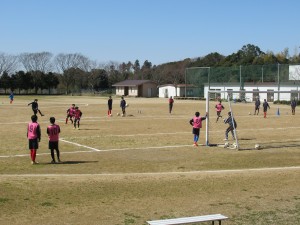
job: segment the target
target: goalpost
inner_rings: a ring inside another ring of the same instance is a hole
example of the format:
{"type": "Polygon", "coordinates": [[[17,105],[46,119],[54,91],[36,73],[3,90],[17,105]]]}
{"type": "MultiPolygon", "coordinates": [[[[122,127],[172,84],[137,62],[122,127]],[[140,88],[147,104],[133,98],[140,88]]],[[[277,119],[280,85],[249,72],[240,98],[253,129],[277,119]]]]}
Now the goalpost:
{"type": "MultiPolygon", "coordinates": [[[[279,99],[289,101],[293,99],[298,99],[300,91],[236,91],[230,90],[224,91],[208,90],[205,97],[206,99],[206,112],[208,112],[208,117],[206,123],[206,140],[205,142],[207,146],[218,146],[241,150],[260,148],[268,146],[273,147],[279,146],[289,140],[293,140],[292,135],[295,130],[290,134],[291,138],[285,140],[281,137],[283,130],[285,135],[290,129],[297,129],[293,125],[293,118],[291,114],[291,109],[290,105],[286,105],[280,104],[276,105],[272,102],[279,99]],[[228,134],[228,142],[225,138],[225,132],[228,127],[228,124],[224,124],[224,119],[228,117],[228,112],[231,112],[232,118],[237,122],[237,127],[233,127],[233,135],[228,134]],[[268,109],[268,114],[266,120],[264,117],[263,108],[262,106],[265,98],[272,109],[268,109]],[[217,118],[216,105],[220,100],[225,109],[221,111],[221,117],[217,118]],[[260,108],[259,115],[254,115],[255,103],[254,105],[255,99],[259,99],[261,103],[260,108]]],[[[300,145],[300,138],[299,140],[299,147],[300,145]]]]}

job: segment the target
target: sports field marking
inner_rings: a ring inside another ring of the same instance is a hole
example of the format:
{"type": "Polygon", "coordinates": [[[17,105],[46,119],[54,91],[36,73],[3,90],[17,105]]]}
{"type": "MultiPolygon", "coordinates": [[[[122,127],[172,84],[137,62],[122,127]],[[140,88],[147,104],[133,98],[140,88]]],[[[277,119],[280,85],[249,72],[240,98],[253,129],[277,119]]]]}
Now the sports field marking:
{"type": "MultiPolygon", "coordinates": [[[[88,149],[90,149],[90,151],[81,151],[63,152],[62,150],[61,154],[71,154],[82,153],[101,152],[117,151],[134,150],[139,150],[139,149],[143,150],[150,149],[159,149],[172,148],[189,147],[193,147],[193,145],[182,145],[164,146],[149,147],[137,148],[123,148],[105,149],[100,149],[89,147],[91,146],[82,145],[78,143],[65,140],[62,138],[60,138],[60,141],[77,146],[88,149]]],[[[23,157],[28,157],[28,154],[19,154],[17,155],[7,155],[1,156],[0,154],[0,158],[4,158],[23,157]]],[[[43,155],[48,155],[51,153],[38,153],[36,154],[40,156],[43,155]]],[[[199,144],[199,146],[204,146],[200,144],[199,144]]]]}
{"type": "Polygon", "coordinates": [[[240,169],[218,170],[210,170],[188,171],[184,171],[164,172],[160,172],[138,173],[115,173],[87,174],[0,174],[0,177],[54,177],[93,177],[97,176],[101,177],[108,176],[151,176],[172,175],[198,174],[216,174],[237,173],[262,172],[275,171],[299,170],[300,166],[294,166],[290,167],[282,167],[260,168],[244,169],[240,169]]]}
{"type": "Polygon", "coordinates": [[[94,151],[101,151],[101,150],[94,148],[84,145],[81,145],[81,144],[69,141],[66,140],[62,138],[58,139],[63,142],[67,143],[81,147],[93,150],[94,151]]]}
{"type": "Polygon", "coordinates": [[[63,139],[60,139],[60,141],[75,145],[81,147],[93,150],[94,151],[100,152],[115,151],[129,150],[148,149],[154,149],[171,148],[187,147],[191,147],[193,145],[182,145],[166,146],[147,147],[140,148],[142,147],[136,148],[123,148],[107,149],[98,149],[94,148],[84,145],[79,144],[75,142],[67,141],[63,139]]]}

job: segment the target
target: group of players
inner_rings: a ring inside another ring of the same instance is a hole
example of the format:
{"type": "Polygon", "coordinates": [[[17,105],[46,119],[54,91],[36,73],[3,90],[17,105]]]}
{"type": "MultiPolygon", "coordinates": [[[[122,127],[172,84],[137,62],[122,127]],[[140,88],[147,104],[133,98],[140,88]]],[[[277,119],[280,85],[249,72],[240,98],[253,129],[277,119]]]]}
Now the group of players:
{"type": "MultiPolygon", "coordinates": [[[[31,122],[29,122],[27,129],[27,136],[29,143],[29,147],[31,159],[31,165],[39,164],[36,160],[36,154],[39,147],[39,143],[41,139],[41,129],[39,123],[37,122],[38,118],[37,116],[38,112],[41,116],[45,116],[40,110],[38,106],[38,99],[35,99],[34,101],[28,104],[32,106],[33,115],[31,117],[31,122]]],[[[52,160],[51,163],[61,162],[60,157],[59,144],[59,140],[60,126],[55,123],[55,117],[50,117],[50,124],[47,128],[47,133],[49,140],[48,146],[50,150],[52,160]],[[57,161],[55,160],[55,156],[54,151],[56,151],[57,161]]],[[[67,115],[65,123],[68,124],[68,119],[70,119],[71,123],[74,124],[74,129],[79,129],[80,125],[80,120],[82,113],[78,106],[76,106],[73,103],[67,111],[67,115]]]]}
{"type": "MultiPolygon", "coordinates": [[[[198,146],[198,142],[200,133],[200,129],[202,128],[202,121],[207,119],[206,118],[208,117],[208,112],[204,117],[200,117],[200,113],[196,111],[195,115],[189,122],[193,127],[192,134],[193,132],[194,138],[194,146],[198,146]]],[[[225,120],[224,118],[224,123],[229,125],[225,132],[225,139],[223,140],[227,141],[228,139],[228,134],[231,132],[233,139],[234,137],[234,129],[238,128],[237,127],[237,124],[234,118],[233,117],[231,112],[228,112],[228,116],[225,120]]],[[[221,111],[225,109],[225,108],[222,104],[220,100],[215,106],[215,108],[217,113],[217,117],[216,122],[218,122],[219,118],[222,118],[221,111]]]]}
{"type": "MultiPolygon", "coordinates": [[[[27,129],[27,136],[29,143],[29,147],[31,159],[31,163],[34,165],[39,163],[36,160],[36,152],[39,147],[39,143],[41,139],[41,131],[39,123],[37,122],[38,118],[37,116],[38,112],[41,116],[45,116],[40,110],[38,104],[38,99],[34,99],[34,101],[28,104],[32,106],[33,115],[31,117],[31,122],[29,122],[27,129]]],[[[50,124],[47,128],[47,134],[49,138],[49,147],[51,154],[52,159],[51,163],[61,162],[60,158],[59,143],[58,145],[59,140],[60,126],[55,123],[55,117],[50,117],[50,124]],[[57,161],[55,160],[55,156],[54,151],[56,151],[57,161]]],[[[65,124],[68,124],[69,119],[74,126],[74,129],[80,129],[80,120],[82,116],[82,112],[79,107],[72,104],[67,110],[67,115],[65,120],[65,124]]],[[[120,105],[122,112],[122,116],[125,116],[126,110],[127,105],[124,97],[121,97],[120,105]]],[[[113,101],[110,95],[108,101],[108,117],[112,116],[112,105],[113,101]]]]}
{"type": "MultiPolygon", "coordinates": [[[[202,121],[206,119],[208,115],[207,112],[204,117],[200,117],[200,113],[196,111],[195,116],[188,122],[193,126],[193,130],[192,132],[194,136],[194,146],[198,146],[198,142],[200,133],[200,129],[202,128],[202,121]]],[[[231,112],[228,112],[228,116],[224,121],[225,124],[228,124],[228,127],[225,132],[225,137],[224,141],[228,141],[228,134],[231,133],[234,140],[234,131],[237,127],[237,124],[231,112]]],[[[221,113],[225,108],[222,104],[220,99],[219,101],[215,106],[216,111],[217,115],[216,123],[218,122],[219,118],[223,118],[222,117],[221,113]]],[[[261,103],[259,99],[259,97],[258,96],[255,100],[255,106],[254,115],[258,115],[259,113],[261,103]]],[[[267,118],[267,110],[271,108],[265,98],[264,101],[262,105],[263,106],[264,118],[267,118]]],[[[291,101],[291,105],[292,115],[295,115],[295,111],[297,104],[296,98],[291,101]]]]}
{"type": "MultiPolygon", "coordinates": [[[[41,138],[41,134],[40,127],[37,121],[37,112],[42,116],[44,116],[38,107],[38,98],[33,101],[27,105],[32,105],[32,109],[34,114],[31,118],[31,122],[28,124],[27,135],[29,142],[29,147],[31,155],[32,164],[37,164],[36,159],[36,151],[41,138]]],[[[50,124],[47,128],[47,132],[49,139],[49,148],[51,152],[52,163],[56,163],[54,154],[54,150],[56,150],[57,156],[57,162],[60,162],[60,154],[58,144],[60,129],[59,125],[55,124],[55,118],[50,116],[50,124]]],[[[80,129],[80,120],[82,113],[78,106],[72,105],[67,110],[67,116],[64,124],[68,124],[69,119],[74,126],[74,129],[80,129]]],[[[194,146],[198,146],[198,142],[200,133],[200,129],[202,128],[202,121],[206,119],[208,115],[208,112],[204,117],[200,117],[200,113],[196,111],[195,115],[189,122],[193,127],[194,142],[194,146]]],[[[228,139],[228,134],[231,132],[233,139],[234,137],[234,131],[237,127],[237,123],[233,117],[231,112],[228,112],[228,117],[224,119],[224,123],[229,125],[225,132],[225,141],[229,140],[228,139]]],[[[215,106],[217,117],[216,122],[218,122],[219,118],[222,118],[221,111],[225,109],[220,100],[215,106]]],[[[113,101],[110,95],[108,101],[108,117],[112,116],[112,105],[113,101]]],[[[259,98],[256,98],[255,103],[255,108],[254,115],[259,115],[260,102],[259,98]]],[[[267,110],[271,108],[265,98],[264,100],[263,107],[264,115],[265,119],[267,115],[267,110]]],[[[125,116],[126,101],[122,96],[121,99],[120,106],[122,110],[122,115],[125,116]]],[[[296,101],[295,99],[291,101],[292,114],[295,115],[296,101]]],[[[169,109],[170,114],[172,109],[169,109]]],[[[171,104],[173,105],[174,99],[171,104]]],[[[169,102],[170,105],[170,99],[169,102]]]]}

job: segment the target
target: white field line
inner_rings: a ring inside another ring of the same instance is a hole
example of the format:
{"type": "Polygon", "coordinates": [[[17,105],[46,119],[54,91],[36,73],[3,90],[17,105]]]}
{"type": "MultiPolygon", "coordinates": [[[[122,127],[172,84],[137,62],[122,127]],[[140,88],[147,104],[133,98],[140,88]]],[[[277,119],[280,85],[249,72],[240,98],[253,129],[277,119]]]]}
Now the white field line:
{"type": "Polygon", "coordinates": [[[58,139],[63,142],[71,144],[77,146],[89,149],[95,151],[101,151],[101,150],[94,148],[84,145],[82,145],[78,143],[73,142],[65,140],[62,138],[58,139]]]}
{"type": "MultiPolygon", "coordinates": [[[[115,116],[114,118],[116,119],[111,118],[107,118],[107,116],[95,117],[83,117],[82,120],[82,125],[84,125],[84,122],[118,122],[121,120],[126,120],[127,118],[131,121],[135,120],[133,121],[147,120],[150,118],[154,120],[160,120],[164,119],[171,120],[183,119],[185,120],[190,117],[183,115],[174,115],[170,116],[160,116],[162,117],[156,116],[150,116],[132,117],[119,117],[115,116]]],[[[29,121],[17,122],[1,122],[0,125],[5,125],[22,124],[26,124],[30,121],[28,120],[29,121]]],[[[65,118],[56,118],[56,121],[59,122],[65,122],[65,118]]],[[[47,121],[45,121],[39,120],[39,123],[49,123],[48,118],[47,121]]],[[[253,118],[253,116],[249,116],[247,115],[245,116],[238,116],[241,117],[248,117],[253,118]]],[[[211,120],[216,118],[215,116],[211,116],[210,118],[211,120]]],[[[271,114],[269,117],[279,117],[276,115],[272,116],[271,114]]],[[[289,127],[285,128],[281,128],[284,129],[288,129],[289,127]]],[[[285,116],[290,116],[288,115],[282,115],[285,116]]],[[[46,117],[43,118],[47,118],[47,115],[46,117]]]]}
{"type": "Polygon", "coordinates": [[[82,145],[75,142],[67,141],[63,139],[60,139],[60,141],[61,141],[78,146],[85,148],[90,149],[94,151],[101,152],[115,151],[132,150],[136,150],[143,149],[141,150],[152,149],[158,149],[171,148],[188,147],[192,147],[192,145],[183,145],[165,146],[160,146],[150,147],[146,147],[140,148],[142,147],[136,148],[123,148],[105,149],[100,149],[92,148],[88,146],[82,145]]]}
{"type": "Polygon", "coordinates": [[[172,175],[182,175],[197,174],[195,175],[202,174],[229,174],[240,173],[259,172],[278,171],[283,172],[281,171],[294,170],[299,170],[300,166],[293,166],[291,167],[280,167],[262,168],[242,169],[238,169],[218,170],[214,170],[184,171],[164,172],[160,172],[138,173],[104,173],[96,174],[98,173],[92,174],[0,174],[0,177],[90,177],[94,178],[96,176],[100,177],[111,176],[151,176],[172,175]]]}
{"type": "MultiPolygon", "coordinates": [[[[138,150],[157,149],[175,148],[186,147],[193,147],[193,145],[183,145],[165,146],[146,147],[140,148],[123,148],[105,149],[101,149],[93,148],[89,146],[83,145],[78,143],[65,140],[62,138],[60,138],[60,141],[77,146],[88,149],[90,149],[90,151],[79,151],[65,152],[61,152],[61,154],[71,154],[82,153],[101,152],[117,151],[134,150],[138,150]]],[[[19,154],[17,155],[11,155],[1,156],[0,154],[0,158],[4,158],[23,157],[28,157],[28,154],[19,154]]],[[[37,153],[38,156],[44,155],[48,155],[51,153],[37,153]]],[[[200,144],[199,144],[200,146],[202,145],[200,144]]]]}

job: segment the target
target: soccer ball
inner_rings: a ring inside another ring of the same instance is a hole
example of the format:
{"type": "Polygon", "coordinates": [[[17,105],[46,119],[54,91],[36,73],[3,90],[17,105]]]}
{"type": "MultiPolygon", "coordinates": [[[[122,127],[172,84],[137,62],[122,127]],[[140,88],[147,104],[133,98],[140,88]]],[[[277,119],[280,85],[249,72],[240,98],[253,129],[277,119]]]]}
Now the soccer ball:
{"type": "Polygon", "coordinates": [[[251,115],[251,112],[250,112],[247,114],[251,115]]]}
{"type": "Polygon", "coordinates": [[[126,104],[126,107],[129,107],[129,104],[126,104]]]}
{"type": "Polygon", "coordinates": [[[237,148],[237,144],[235,142],[232,144],[233,148],[237,148]]]}
{"type": "Polygon", "coordinates": [[[120,113],[117,113],[117,116],[120,116],[120,113]]]}
{"type": "Polygon", "coordinates": [[[225,142],[224,147],[224,148],[228,148],[229,147],[229,143],[227,142],[225,142]]]}
{"type": "Polygon", "coordinates": [[[88,106],[88,104],[85,105],[88,106]]]}
{"type": "Polygon", "coordinates": [[[255,149],[258,150],[262,149],[262,148],[259,144],[255,144],[255,149]]]}

